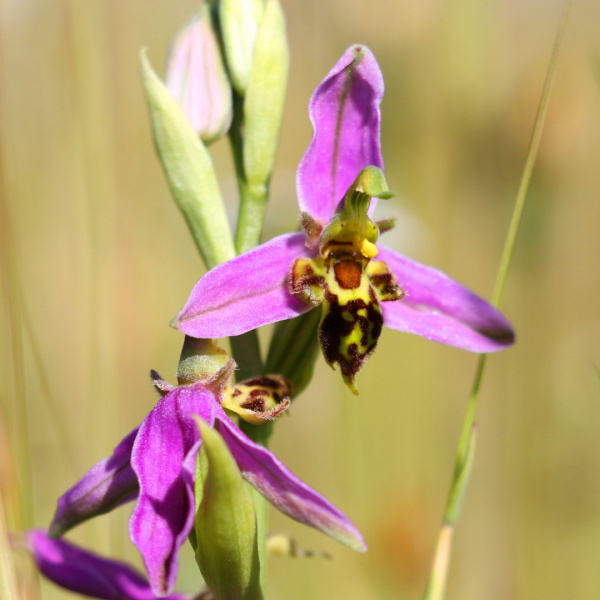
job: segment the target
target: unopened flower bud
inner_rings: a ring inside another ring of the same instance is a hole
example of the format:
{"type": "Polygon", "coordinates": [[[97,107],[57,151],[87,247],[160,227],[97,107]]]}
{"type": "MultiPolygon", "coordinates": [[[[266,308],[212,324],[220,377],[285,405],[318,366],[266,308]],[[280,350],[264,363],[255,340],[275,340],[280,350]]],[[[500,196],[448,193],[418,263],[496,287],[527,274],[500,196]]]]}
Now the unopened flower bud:
{"type": "Polygon", "coordinates": [[[287,82],[289,63],[289,54],[284,14],[279,0],[268,0],[255,44],[244,106],[245,134],[244,157],[244,166],[249,188],[260,189],[267,187],[272,172],[283,111],[287,82]]]}
{"type": "Polygon", "coordinates": [[[228,132],[232,118],[232,95],[231,86],[224,65],[209,5],[203,4],[199,11],[185,27],[178,32],[173,41],[167,64],[166,79],[167,86],[172,94],[182,107],[194,130],[206,144],[213,142],[222,137],[228,132]]]}
{"type": "Polygon", "coordinates": [[[250,77],[255,44],[263,14],[265,4],[264,0],[219,0],[219,18],[222,34],[225,53],[233,86],[241,96],[245,95],[250,77]]]}

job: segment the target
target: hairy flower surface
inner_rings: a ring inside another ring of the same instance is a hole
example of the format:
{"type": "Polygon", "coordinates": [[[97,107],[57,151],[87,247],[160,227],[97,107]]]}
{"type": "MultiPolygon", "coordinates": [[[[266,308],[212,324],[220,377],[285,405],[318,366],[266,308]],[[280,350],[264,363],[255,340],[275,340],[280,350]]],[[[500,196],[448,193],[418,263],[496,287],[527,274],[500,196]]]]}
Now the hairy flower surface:
{"type": "Polygon", "coordinates": [[[366,550],[362,536],[350,520],[327,500],[291,473],[279,459],[268,450],[249,439],[226,414],[221,403],[231,405],[233,401],[224,402],[234,389],[229,384],[236,364],[231,360],[210,379],[174,388],[153,372],[153,382],[162,397],[141,424],[118,445],[113,456],[100,462],[59,499],[57,510],[49,532],[52,537],[58,536],[83,520],[105,512],[137,495],[137,502],[130,521],[130,537],[141,553],[154,594],[165,595],[173,589],[178,569],[178,552],[194,526],[196,463],[202,440],[194,418],[194,414],[217,430],[227,445],[244,478],[283,513],[300,522],[312,526],[357,550],[366,550]]]}
{"type": "Polygon", "coordinates": [[[505,348],[514,342],[514,333],[510,324],[498,310],[438,270],[419,263],[376,243],[380,233],[390,228],[388,223],[376,223],[371,220],[376,198],[390,198],[383,176],[383,162],[380,146],[380,105],[384,88],[382,75],[373,54],[364,46],[350,47],[312,95],[309,108],[315,134],[297,170],[297,190],[303,232],[282,235],[213,269],[198,281],[183,309],[174,321],[174,326],[189,335],[200,338],[236,336],[266,324],[296,317],[318,305],[323,306],[319,337],[325,359],[331,366],[339,365],[344,380],[355,393],[354,376],[374,350],[383,325],[474,352],[487,353],[505,348]]]}
{"type": "MultiPolygon", "coordinates": [[[[153,600],[158,597],[152,590],[147,579],[136,570],[122,562],[105,558],[61,539],[50,539],[44,530],[32,530],[23,535],[23,545],[30,553],[39,571],[47,578],[63,588],[85,596],[107,600],[153,600]]],[[[183,594],[175,593],[162,597],[166,600],[190,600],[190,597],[183,594]]]]}

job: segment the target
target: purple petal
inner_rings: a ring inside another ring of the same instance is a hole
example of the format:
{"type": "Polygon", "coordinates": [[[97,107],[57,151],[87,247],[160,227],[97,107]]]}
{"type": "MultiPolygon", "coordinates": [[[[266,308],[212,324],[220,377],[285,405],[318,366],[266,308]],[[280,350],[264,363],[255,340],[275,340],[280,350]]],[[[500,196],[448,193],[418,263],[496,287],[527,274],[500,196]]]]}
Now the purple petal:
{"type": "MultiPolygon", "coordinates": [[[[122,562],[107,559],[82,549],[66,541],[50,539],[43,530],[34,530],[25,534],[25,543],[41,573],[59,586],[82,595],[107,600],[152,600],[157,597],[152,591],[146,579],[134,569],[122,562]]],[[[168,596],[168,600],[186,600],[184,594],[173,594],[168,596]]]]}
{"type": "MultiPolygon", "coordinates": [[[[349,48],[314,92],[309,105],[309,114],[314,127],[314,136],[298,167],[297,176],[297,190],[300,209],[325,225],[329,221],[335,208],[362,169],[370,165],[384,169],[380,145],[380,104],[384,91],[383,77],[375,58],[370,50],[364,46],[355,45],[349,48]]],[[[371,204],[370,215],[375,205],[374,200],[371,204]]]]}
{"type": "Polygon", "coordinates": [[[194,493],[194,481],[197,454],[201,444],[197,427],[190,415],[197,414],[212,426],[216,401],[214,395],[205,389],[181,387],[162,397],[141,425],[132,453],[131,464],[139,480],[140,490],[139,498],[130,521],[130,537],[141,552],[152,588],[157,595],[167,594],[174,586],[178,565],[178,551],[193,527],[195,510],[194,493]]]}
{"type": "Polygon", "coordinates": [[[112,456],[99,462],[86,473],[83,478],[64,494],[57,502],[57,508],[49,531],[50,537],[58,537],[76,525],[90,518],[110,511],[121,504],[135,499],[138,491],[138,484],[137,479],[130,465],[130,455],[138,431],[137,427],[125,437],[115,449],[112,456]]]}
{"type": "Polygon", "coordinates": [[[244,478],[283,513],[300,522],[313,527],[329,535],[356,550],[363,551],[367,549],[362,536],[351,520],[323,497],[290,472],[278,458],[268,450],[252,441],[227,417],[219,406],[216,414],[218,430],[227,444],[239,467],[244,478]]]}
{"type": "Polygon", "coordinates": [[[280,236],[214,268],[201,278],[195,286],[184,308],[176,319],[175,326],[181,331],[191,336],[201,338],[216,338],[239,335],[266,324],[295,317],[311,309],[288,291],[288,281],[294,259],[309,256],[303,233],[295,233],[280,236]]]}
{"type": "Polygon", "coordinates": [[[382,303],[384,325],[394,329],[419,335],[428,339],[474,352],[487,353],[503,349],[514,343],[514,332],[509,322],[497,309],[475,294],[436,269],[419,263],[379,245],[379,254],[377,258],[385,262],[396,277],[400,286],[407,292],[407,296],[398,301],[382,303]]]}

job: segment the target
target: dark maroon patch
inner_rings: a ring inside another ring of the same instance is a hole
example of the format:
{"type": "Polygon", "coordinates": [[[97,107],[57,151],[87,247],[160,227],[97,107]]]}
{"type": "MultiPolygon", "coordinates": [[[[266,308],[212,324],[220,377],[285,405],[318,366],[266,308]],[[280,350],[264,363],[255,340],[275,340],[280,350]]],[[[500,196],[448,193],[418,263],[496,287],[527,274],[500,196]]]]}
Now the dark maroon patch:
{"type": "Polygon", "coordinates": [[[396,299],[399,294],[402,295],[402,291],[397,284],[393,275],[389,272],[385,273],[376,274],[370,277],[372,284],[379,290],[382,295],[391,296],[390,298],[383,299],[383,301],[396,299]]]}
{"type": "Polygon", "coordinates": [[[263,398],[258,398],[247,401],[241,404],[240,407],[246,409],[259,413],[265,412],[265,402],[263,398]]]}
{"type": "Polygon", "coordinates": [[[354,245],[352,241],[343,241],[331,240],[324,244],[320,251],[323,256],[333,248],[350,247],[352,249],[354,245]]]}
{"type": "Polygon", "coordinates": [[[242,384],[249,387],[255,387],[253,386],[271,388],[281,390],[286,390],[286,384],[285,380],[276,377],[272,377],[268,376],[261,376],[257,377],[247,380],[243,381],[242,384]]]}
{"type": "Polygon", "coordinates": [[[291,292],[294,294],[299,294],[308,288],[313,287],[325,287],[325,280],[323,276],[316,274],[310,263],[304,263],[300,269],[298,265],[299,260],[297,260],[292,268],[291,277],[291,292]]]}
{"type": "Polygon", "coordinates": [[[334,263],[334,268],[335,276],[338,283],[342,289],[357,289],[360,285],[362,272],[362,268],[360,264],[353,260],[345,260],[334,263]]]}

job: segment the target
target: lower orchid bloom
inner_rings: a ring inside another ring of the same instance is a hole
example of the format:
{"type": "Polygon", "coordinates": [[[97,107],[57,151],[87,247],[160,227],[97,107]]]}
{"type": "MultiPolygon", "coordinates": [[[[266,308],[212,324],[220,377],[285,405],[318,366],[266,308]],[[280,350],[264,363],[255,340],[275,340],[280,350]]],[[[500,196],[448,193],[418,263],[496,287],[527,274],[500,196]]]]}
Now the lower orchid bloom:
{"type": "MultiPolygon", "coordinates": [[[[50,539],[44,530],[33,530],[27,532],[22,536],[18,545],[22,545],[31,555],[38,569],[45,577],[61,587],[84,596],[106,600],[153,600],[159,597],[153,591],[147,579],[136,570],[122,562],[105,558],[76,546],[62,539],[50,539]]],[[[162,597],[166,600],[192,600],[188,595],[173,593],[162,597]]]]}
{"type": "Polygon", "coordinates": [[[173,588],[178,570],[178,551],[192,531],[196,509],[194,495],[197,457],[203,441],[193,417],[197,416],[220,433],[245,480],[283,513],[300,522],[314,527],[357,550],[365,550],[366,546],[360,533],[351,521],[333,505],[290,472],[280,460],[268,450],[249,439],[230,419],[225,410],[234,411],[250,422],[273,418],[289,405],[289,396],[285,397],[285,379],[271,376],[249,380],[234,388],[230,383],[235,367],[234,360],[228,360],[222,368],[210,378],[192,382],[178,372],[179,387],[172,387],[153,372],[153,384],[162,397],[140,426],[129,434],[116,448],[113,456],[97,464],[74,486],[59,499],[56,513],[49,534],[55,538],[82,521],[111,509],[120,504],[137,496],[137,502],[130,521],[130,537],[141,553],[153,592],[159,595],[168,594],[173,588]]]}
{"type": "Polygon", "coordinates": [[[379,235],[394,226],[390,221],[375,222],[371,220],[376,198],[391,198],[382,172],[383,162],[380,146],[380,105],[384,88],[382,75],[373,54],[364,46],[350,47],[312,95],[309,111],[315,134],[297,170],[297,190],[303,232],[282,235],[214,268],[199,280],[173,325],[188,335],[200,338],[235,336],[267,324],[296,317],[320,305],[322,309],[319,338],[324,356],[330,366],[339,365],[344,380],[355,394],[354,378],[376,346],[383,325],[474,352],[486,353],[508,348],[514,341],[514,332],[510,324],[499,311],[440,271],[412,260],[390,249],[376,245],[379,235]]]}

